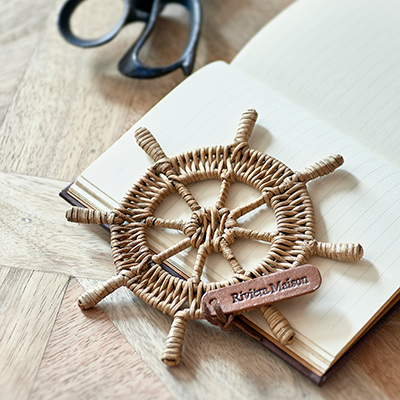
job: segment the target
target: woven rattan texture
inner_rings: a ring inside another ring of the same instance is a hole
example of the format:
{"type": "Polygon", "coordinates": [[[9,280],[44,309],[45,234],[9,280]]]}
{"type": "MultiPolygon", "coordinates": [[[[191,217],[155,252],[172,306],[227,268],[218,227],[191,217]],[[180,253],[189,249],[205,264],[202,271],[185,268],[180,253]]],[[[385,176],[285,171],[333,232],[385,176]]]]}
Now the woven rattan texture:
{"type": "MultiPolygon", "coordinates": [[[[242,116],[233,143],[227,146],[216,146],[189,151],[171,158],[167,157],[155,139],[146,128],[140,128],[135,135],[138,143],[155,163],[132,187],[116,209],[108,213],[76,208],[67,212],[67,218],[72,221],[88,223],[109,224],[111,228],[111,244],[117,276],[81,296],[78,302],[83,309],[91,307],[118,287],[126,286],[147,303],[174,318],[162,357],[166,365],[177,365],[181,359],[185,328],[188,320],[204,318],[200,305],[203,294],[208,291],[234,284],[283,269],[304,265],[313,254],[343,261],[356,261],[362,257],[362,249],[359,244],[323,243],[315,241],[315,219],[312,203],[306,187],[308,181],[332,172],[344,162],[340,155],[333,155],[301,171],[294,172],[281,162],[270,156],[249,147],[248,142],[258,116],[255,110],[248,110],[242,116]],[[244,271],[230,247],[237,238],[270,242],[270,249],[263,259],[250,270],[244,271]],[[174,191],[179,194],[191,210],[191,218],[187,221],[171,220],[155,217],[156,208],[174,191]],[[251,230],[240,226],[238,218],[260,207],[268,207],[275,213],[277,225],[273,232],[251,230]],[[219,282],[206,282],[202,280],[202,272],[207,256],[214,252],[221,253],[232,269],[232,275],[228,280],[219,282]],[[184,278],[171,275],[163,266],[164,262],[174,255],[191,247],[198,251],[191,277],[184,278]],[[148,227],[167,228],[182,232],[186,238],[157,255],[150,248],[148,242],[148,227]],[[205,208],[198,203],[188,188],[191,183],[217,178],[221,183],[219,195],[213,205],[205,208]],[[233,182],[241,182],[259,191],[259,197],[255,200],[232,209],[226,208],[226,200],[233,182]]],[[[294,332],[287,320],[273,306],[263,306],[260,310],[277,339],[284,344],[292,343],[294,332]]],[[[220,326],[226,330],[230,327],[232,319],[222,315],[220,319],[220,326]]]]}

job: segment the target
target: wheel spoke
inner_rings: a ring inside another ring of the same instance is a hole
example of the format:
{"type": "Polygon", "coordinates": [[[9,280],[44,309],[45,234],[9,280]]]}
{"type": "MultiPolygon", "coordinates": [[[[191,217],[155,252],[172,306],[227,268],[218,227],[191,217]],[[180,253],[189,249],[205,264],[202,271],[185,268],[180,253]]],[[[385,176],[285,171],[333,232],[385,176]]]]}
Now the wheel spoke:
{"type": "Polygon", "coordinates": [[[230,214],[232,218],[237,219],[242,216],[248,213],[265,204],[266,204],[266,200],[264,195],[261,195],[260,197],[255,200],[251,202],[238,207],[232,210],[230,214]]]}
{"type": "Polygon", "coordinates": [[[206,259],[208,254],[207,253],[206,248],[204,244],[202,244],[198,249],[195,263],[193,269],[192,277],[195,283],[198,283],[202,274],[206,259]]]}
{"type": "Polygon", "coordinates": [[[234,141],[236,143],[243,143],[243,142],[247,143],[251,135],[258,116],[257,112],[253,109],[249,109],[242,114],[237,130],[236,135],[234,141]]]}
{"type": "Polygon", "coordinates": [[[193,195],[187,187],[187,186],[180,182],[180,180],[176,174],[174,170],[170,164],[166,164],[166,168],[165,175],[174,187],[178,193],[191,209],[193,212],[201,208],[196,200],[193,195]]]}
{"type": "Polygon", "coordinates": [[[223,239],[220,244],[222,253],[224,257],[229,263],[232,269],[235,273],[236,274],[244,274],[245,272],[237,260],[233,252],[226,242],[223,239]]]}
{"type": "Polygon", "coordinates": [[[362,246],[358,243],[339,243],[315,242],[315,254],[322,257],[328,258],[345,262],[353,262],[357,261],[361,259],[363,255],[363,251],[362,246]]]}
{"type": "Polygon", "coordinates": [[[289,344],[293,342],[295,336],[295,332],[290,324],[287,320],[274,306],[269,305],[260,307],[261,313],[269,325],[276,338],[284,345],[289,344]]]}
{"type": "Polygon", "coordinates": [[[195,211],[201,207],[199,205],[186,186],[182,184],[178,176],[171,163],[171,160],[166,155],[154,137],[147,128],[142,127],[136,130],[135,135],[136,140],[140,147],[157,163],[158,163],[157,168],[161,174],[164,174],[169,181],[193,211],[195,211]]]}
{"type": "Polygon", "coordinates": [[[262,232],[249,229],[241,227],[232,227],[231,230],[236,238],[243,238],[247,239],[258,240],[266,242],[271,243],[275,235],[274,233],[268,232],[262,232]]]}
{"type": "Polygon", "coordinates": [[[343,164],[344,161],[341,155],[336,154],[325,158],[319,161],[308,167],[302,171],[298,171],[294,174],[300,181],[305,183],[318,177],[326,175],[332,172],[336,169],[343,164]]]}
{"type": "Polygon", "coordinates": [[[184,250],[189,247],[190,247],[190,238],[186,238],[162,252],[153,256],[152,259],[155,263],[159,264],[163,261],[184,250]]]}
{"type": "Polygon", "coordinates": [[[231,181],[225,178],[223,178],[221,184],[220,192],[216,201],[216,206],[219,207],[225,207],[226,202],[229,190],[231,186],[231,181]]]}
{"type": "Polygon", "coordinates": [[[151,226],[165,228],[177,230],[184,232],[184,229],[186,222],[181,220],[180,221],[167,219],[156,217],[147,217],[145,223],[147,226],[151,226]]]}

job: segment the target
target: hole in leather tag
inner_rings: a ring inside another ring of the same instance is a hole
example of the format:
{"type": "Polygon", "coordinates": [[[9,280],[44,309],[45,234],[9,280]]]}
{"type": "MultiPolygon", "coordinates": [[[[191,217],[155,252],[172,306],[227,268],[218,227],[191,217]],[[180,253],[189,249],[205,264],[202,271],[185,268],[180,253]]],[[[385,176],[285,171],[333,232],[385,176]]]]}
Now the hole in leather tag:
{"type": "Polygon", "coordinates": [[[235,314],[250,310],[258,307],[310,293],[318,289],[321,283],[321,276],[318,269],[310,264],[300,266],[280,271],[219,289],[207,292],[203,295],[201,303],[201,308],[204,315],[212,324],[218,316],[215,310],[215,305],[217,302],[219,313],[228,314],[235,314]]]}

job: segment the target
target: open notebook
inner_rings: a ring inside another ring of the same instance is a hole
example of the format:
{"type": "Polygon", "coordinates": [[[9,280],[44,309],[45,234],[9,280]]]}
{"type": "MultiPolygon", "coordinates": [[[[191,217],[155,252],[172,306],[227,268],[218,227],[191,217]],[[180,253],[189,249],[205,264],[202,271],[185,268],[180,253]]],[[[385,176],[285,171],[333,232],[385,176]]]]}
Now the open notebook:
{"type": "MultiPolygon", "coordinates": [[[[323,286],[313,294],[280,303],[276,306],[289,320],[296,332],[295,343],[284,348],[269,337],[269,329],[257,313],[246,313],[248,323],[268,338],[312,373],[316,381],[320,380],[351,346],[399,298],[400,272],[397,265],[400,258],[400,242],[398,232],[400,225],[400,134],[400,26],[398,22],[400,3],[395,0],[324,0],[303,0],[290,7],[262,30],[239,54],[231,64],[216,62],[198,71],[165,97],[93,164],[82,173],[68,190],[68,194],[84,205],[105,211],[115,208],[126,192],[153,162],[135,143],[134,132],[139,126],[146,126],[157,139],[167,155],[172,156],[190,149],[232,142],[242,111],[255,108],[260,115],[249,145],[280,160],[294,170],[300,170],[331,154],[340,153],[345,159],[344,165],[332,174],[307,184],[317,218],[316,239],[320,241],[361,243],[365,252],[363,260],[353,264],[314,257],[309,261],[320,269],[323,286]]],[[[268,250],[268,244],[243,241],[235,242],[233,249],[239,261],[249,268],[262,258],[268,250]]],[[[273,230],[276,218],[266,207],[238,220],[246,227],[269,231],[273,230]]],[[[183,219],[189,218],[190,210],[179,197],[170,196],[156,211],[159,216],[183,219]]],[[[207,259],[204,278],[219,281],[230,277],[233,273],[223,258],[216,255],[207,259]]],[[[196,183],[190,189],[201,205],[214,202],[219,189],[219,182],[196,183]]],[[[151,235],[150,242],[157,252],[182,239],[176,233],[159,229],[151,235]]],[[[227,201],[230,207],[242,204],[259,194],[241,184],[235,184],[227,201]]],[[[192,265],[195,254],[188,252],[168,260],[185,274],[191,275],[187,265],[192,265]]]]}

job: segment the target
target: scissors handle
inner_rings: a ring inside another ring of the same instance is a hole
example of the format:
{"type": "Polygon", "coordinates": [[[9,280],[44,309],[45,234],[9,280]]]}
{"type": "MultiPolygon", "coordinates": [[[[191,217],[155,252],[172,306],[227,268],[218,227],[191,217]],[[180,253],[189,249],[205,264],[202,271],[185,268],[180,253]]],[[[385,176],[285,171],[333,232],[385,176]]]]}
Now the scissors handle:
{"type": "Polygon", "coordinates": [[[57,20],[57,25],[62,36],[69,42],[74,45],[86,48],[100,46],[112,40],[127,23],[135,21],[141,21],[146,22],[146,26],[133,46],[127,52],[119,63],[118,67],[121,73],[129,77],[144,79],[158,77],[166,74],[181,67],[186,76],[192,72],[194,63],[196,49],[200,32],[201,22],[201,9],[199,0],[123,0],[124,4],[124,10],[122,16],[114,28],[109,32],[99,38],[91,39],[84,39],[74,34],[71,29],[70,23],[72,15],[76,9],[84,0],[67,0],[60,9],[57,20]],[[153,30],[159,15],[163,9],[168,3],[177,3],[187,8],[190,20],[190,33],[188,42],[180,58],[175,62],[169,65],[158,67],[151,67],[144,64],[139,60],[139,53],[148,38],[153,30]]]}
{"type": "Polygon", "coordinates": [[[135,1],[129,0],[123,0],[124,6],[123,14],[113,29],[101,37],[93,39],[84,39],[76,35],[72,32],[70,23],[72,15],[80,4],[86,0],[67,0],[63,5],[59,11],[57,19],[57,25],[62,36],[70,43],[77,46],[87,48],[100,46],[112,40],[127,23],[134,21],[140,21],[147,22],[149,18],[149,12],[146,11],[135,6],[135,1]]]}
{"type": "Polygon", "coordinates": [[[196,50],[200,32],[202,14],[199,0],[154,0],[147,25],[134,45],[126,53],[119,63],[118,67],[121,73],[129,77],[144,79],[159,77],[175,70],[181,67],[185,75],[189,75],[193,69],[196,50]],[[187,8],[190,20],[190,31],[188,43],[179,59],[173,63],[165,66],[155,67],[151,67],[144,64],[139,60],[139,53],[148,38],[153,30],[158,17],[164,7],[167,3],[177,3],[187,8]]]}

